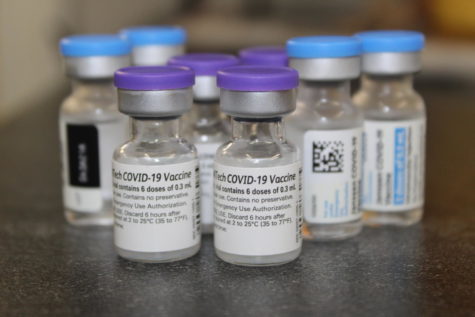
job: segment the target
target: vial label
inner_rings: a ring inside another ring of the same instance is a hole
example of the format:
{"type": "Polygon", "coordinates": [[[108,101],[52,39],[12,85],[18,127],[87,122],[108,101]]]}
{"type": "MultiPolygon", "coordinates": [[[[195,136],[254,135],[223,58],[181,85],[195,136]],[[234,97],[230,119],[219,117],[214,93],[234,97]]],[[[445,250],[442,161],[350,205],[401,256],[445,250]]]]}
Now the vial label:
{"type": "Polygon", "coordinates": [[[302,221],[300,201],[300,162],[283,166],[251,168],[229,166],[216,163],[214,174],[215,247],[222,251],[233,254],[255,256],[275,255],[290,252],[297,249],[301,246],[301,225],[302,221]]]}
{"type": "Polygon", "coordinates": [[[213,167],[215,154],[217,149],[221,144],[217,143],[196,143],[195,145],[197,149],[200,167],[200,177],[201,199],[200,203],[201,207],[201,224],[213,224],[214,215],[213,214],[214,203],[213,190],[214,190],[213,183],[213,167]]]}
{"type": "Polygon", "coordinates": [[[75,211],[92,213],[101,211],[103,207],[103,200],[111,200],[112,196],[111,171],[111,161],[114,148],[124,142],[127,137],[127,128],[125,119],[96,124],[81,124],[61,122],[61,133],[63,164],[63,197],[65,207],[75,211]]]}
{"type": "Polygon", "coordinates": [[[313,130],[305,132],[303,141],[304,203],[304,212],[305,220],[310,223],[342,223],[359,219],[361,215],[359,208],[359,199],[361,171],[361,146],[362,128],[340,130],[313,130]]]}
{"type": "Polygon", "coordinates": [[[115,245],[122,249],[140,252],[161,252],[174,251],[189,248],[199,243],[200,237],[198,160],[193,160],[184,163],[161,165],[137,165],[125,164],[113,161],[112,166],[113,182],[114,228],[115,245]]]}
{"type": "Polygon", "coordinates": [[[425,136],[425,119],[401,121],[383,121],[365,120],[365,126],[363,160],[363,184],[362,209],[369,210],[395,212],[421,207],[423,203],[425,136]]]}

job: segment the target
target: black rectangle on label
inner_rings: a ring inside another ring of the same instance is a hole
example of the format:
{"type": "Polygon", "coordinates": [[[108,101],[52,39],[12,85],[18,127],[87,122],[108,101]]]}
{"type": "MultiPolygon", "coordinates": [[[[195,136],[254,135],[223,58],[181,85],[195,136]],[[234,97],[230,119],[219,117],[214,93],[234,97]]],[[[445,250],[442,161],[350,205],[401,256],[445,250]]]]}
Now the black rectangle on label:
{"type": "Polygon", "coordinates": [[[67,132],[67,145],[69,165],[69,177],[70,185],[84,187],[99,187],[100,183],[98,131],[94,125],[80,125],[68,124],[66,128],[67,132]]]}

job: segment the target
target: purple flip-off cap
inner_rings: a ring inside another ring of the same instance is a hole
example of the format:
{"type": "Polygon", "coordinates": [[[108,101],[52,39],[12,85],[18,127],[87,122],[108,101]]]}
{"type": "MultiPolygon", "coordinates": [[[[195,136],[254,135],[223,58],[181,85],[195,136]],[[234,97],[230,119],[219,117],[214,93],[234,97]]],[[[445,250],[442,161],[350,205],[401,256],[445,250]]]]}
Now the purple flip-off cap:
{"type": "Polygon", "coordinates": [[[241,66],[234,66],[218,71],[217,80],[218,87],[229,90],[244,91],[276,91],[293,89],[297,87],[299,82],[298,71],[288,67],[266,66],[259,66],[243,65],[241,66]]]}
{"type": "Polygon", "coordinates": [[[120,89],[135,90],[166,90],[187,88],[193,86],[195,74],[189,67],[167,66],[134,66],[120,69],[115,72],[114,81],[115,86],[120,89]]]}
{"type": "Polygon", "coordinates": [[[275,46],[263,46],[259,47],[253,47],[244,49],[239,51],[239,56],[242,63],[246,65],[279,66],[288,66],[288,58],[285,47],[275,46]]]}
{"type": "Polygon", "coordinates": [[[209,53],[191,53],[173,57],[169,60],[168,65],[173,66],[185,66],[190,68],[194,70],[196,76],[216,76],[217,71],[227,67],[234,66],[239,64],[239,60],[234,56],[229,54],[209,53]]]}

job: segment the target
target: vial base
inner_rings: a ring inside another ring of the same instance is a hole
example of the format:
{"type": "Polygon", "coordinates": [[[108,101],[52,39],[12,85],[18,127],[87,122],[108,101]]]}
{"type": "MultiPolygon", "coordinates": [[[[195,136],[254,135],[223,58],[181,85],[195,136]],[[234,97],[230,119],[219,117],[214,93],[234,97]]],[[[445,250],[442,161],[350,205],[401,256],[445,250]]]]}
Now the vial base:
{"type": "Polygon", "coordinates": [[[200,243],[199,243],[191,247],[179,250],[174,251],[160,252],[141,252],[133,251],[122,249],[116,246],[116,251],[121,257],[131,261],[145,263],[160,263],[173,262],[183,260],[193,256],[200,250],[200,243]]]}
{"type": "Polygon", "coordinates": [[[235,265],[260,267],[267,266],[275,266],[285,264],[290,262],[294,260],[298,257],[301,252],[301,247],[297,249],[290,252],[275,255],[261,256],[248,256],[242,255],[232,254],[215,249],[217,255],[220,259],[224,261],[235,265]]]}
{"type": "Polygon", "coordinates": [[[414,209],[402,211],[392,212],[381,212],[369,210],[363,210],[363,221],[365,225],[372,226],[401,226],[403,227],[412,225],[418,223],[422,219],[423,211],[423,207],[419,207],[414,209]]]}
{"type": "Polygon", "coordinates": [[[64,213],[66,219],[69,224],[76,226],[113,226],[113,212],[112,203],[109,199],[108,201],[104,201],[103,209],[97,212],[82,212],[69,209],[65,209],[64,213]]]}
{"type": "Polygon", "coordinates": [[[201,233],[204,234],[213,234],[214,232],[214,224],[203,224],[202,222],[201,227],[201,233]]]}
{"type": "Polygon", "coordinates": [[[357,219],[357,220],[349,222],[342,223],[322,224],[306,223],[306,227],[304,231],[304,239],[308,240],[319,241],[323,241],[342,240],[350,238],[357,235],[361,232],[362,228],[362,223],[361,219],[357,219]]]}

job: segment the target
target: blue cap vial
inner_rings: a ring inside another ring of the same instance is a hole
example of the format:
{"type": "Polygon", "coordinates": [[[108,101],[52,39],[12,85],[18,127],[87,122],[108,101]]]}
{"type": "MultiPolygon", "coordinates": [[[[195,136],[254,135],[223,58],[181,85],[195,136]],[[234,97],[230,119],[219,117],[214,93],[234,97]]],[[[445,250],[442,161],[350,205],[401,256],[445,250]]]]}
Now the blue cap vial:
{"type": "Polygon", "coordinates": [[[287,45],[287,53],[290,58],[289,65],[298,71],[301,79],[306,80],[318,80],[322,81],[329,80],[345,80],[358,77],[360,73],[360,65],[361,41],[355,37],[349,36],[308,36],[304,37],[298,37],[288,40],[287,45]]]}
{"type": "Polygon", "coordinates": [[[421,32],[398,30],[381,30],[379,31],[368,31],[355,34],[355,36],[362,41],[362,45],[363,53],[395,52],[416,52],[421,51],[424,47],[425,40],[424,36],[421,32]]]}
{"type": "Polygon", "coordinates": [[[361,45],[359,40],[351,36],[307,36],[303,37],[290,38],[287,42],[287,53],[290,58],[335,58],[357,56],[361,55],[361,45]]]}
{"type": "Polygon", "coordinates": [[[183,28],[176,26],[139,26],[125,29],[120,32],[121,36],[122,36],[130,42],[132,46],[159,45],[181,45],[185,43],[187,38],[186,32],[183,28]]]}
{"type": "Polygon", "coordinates": [[[60,42],[60,50],[63,56],[68,57],[82,57],[105,56],[115,56],[128,55],[130,52],[130,46],[127,41],[116,35],[108,34],[88,34],[84,35],[74,35],[63,38],[60,42]]]}
{"type": "Polygon", "coordinates": [[[420,52],[424,47],[425,39],[423,34],[415,31],[393,30],[383,30],[379,31],[370,31],[358,33],[354,35],[361,40],[363,52],[362,57],[362,68],[363,72],[378,75],[393,75],[413,73],[421,70],[421,56],[420,52]]]}

